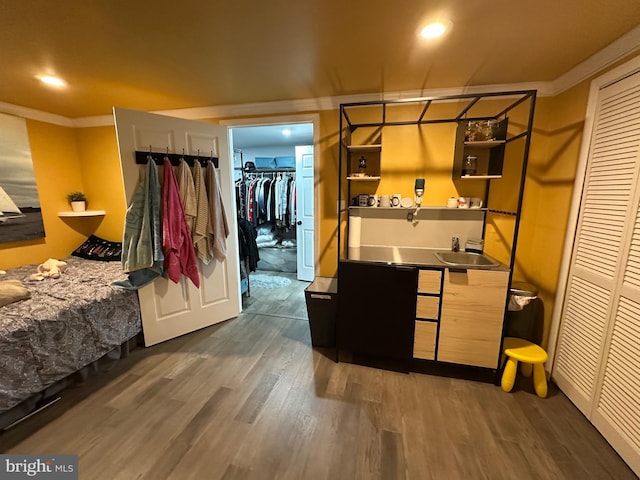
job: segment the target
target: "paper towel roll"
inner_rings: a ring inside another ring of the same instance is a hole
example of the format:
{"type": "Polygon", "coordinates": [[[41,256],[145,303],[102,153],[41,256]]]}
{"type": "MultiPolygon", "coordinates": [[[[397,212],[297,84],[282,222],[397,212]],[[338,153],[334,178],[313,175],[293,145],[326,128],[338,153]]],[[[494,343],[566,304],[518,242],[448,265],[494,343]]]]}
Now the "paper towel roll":
{"type": "Polygon", "coordinates": [[[350,216],[348,238],[348,247],[352,248],[356,247],[360,247],[361,237],[361,217],[357,216],[350,216]]]}

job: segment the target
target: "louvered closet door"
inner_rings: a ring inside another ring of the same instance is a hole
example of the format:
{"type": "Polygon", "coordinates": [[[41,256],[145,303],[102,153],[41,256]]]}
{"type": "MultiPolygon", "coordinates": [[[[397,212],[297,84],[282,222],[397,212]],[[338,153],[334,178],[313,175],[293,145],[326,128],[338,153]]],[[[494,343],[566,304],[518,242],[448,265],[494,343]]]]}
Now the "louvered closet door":
{"type": "Polygon", "coordinates": [[[553,375],[554,380],[584,414],[588,417],[634,469],[640,469],[640,358],[637,353],[640,342],[640,219],[638,215],[640,131],[640,74],[635,74],[601,90],[598,101],[576,234],[553,375]]]}
{"type": "MultiPolygon", "coordinates": [[[[632,468],[640,476],[640,211],[636,201],[635,217],[632,222],[631,241],[619,271],[621,278],[615,297],[614,312],[610,342],[605,351],[605,359],[599,391],[596,392],[596,399],[591,420],[632,468]]],[[[640,104],[635,115],[640,124],[640,104]]],[[[640,141],[640,135],[636,135],[636,141],[640,141]]]]}

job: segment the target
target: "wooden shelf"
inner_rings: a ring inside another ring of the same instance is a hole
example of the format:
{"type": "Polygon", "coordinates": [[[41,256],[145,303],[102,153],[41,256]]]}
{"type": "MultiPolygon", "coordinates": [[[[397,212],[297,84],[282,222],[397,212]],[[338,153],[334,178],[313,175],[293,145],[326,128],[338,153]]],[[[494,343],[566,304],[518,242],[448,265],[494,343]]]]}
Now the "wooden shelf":
{"type": "Polygon", "coordinates": [[[465,141],[464,144],[465,147],[484,148],[492,148],[499,145],[503,145],[507,142],[504,140],[493,140],[489,141],[472,141],[474,142],[465,141]]]}
{"type": "Polygon", "coordinates": [[[348,175],[347,180],[354,181],[379,181],[381,177],[379,176],[369,176],[363,177],[353,176],[349,176],[348,175]]]}
{"type": "Polygon", "coordinates": [[[502,175],[464,175],[457,178],[460,180],[481,180],[494,179],[498,179],[502,178],[502,175]]]}
{"type": "Polygon", "coordinates": [[[381,144],[373,144],[369,145],[348,145],[347,148],[350,151],[377,151],[381,150],[382,146],[381,144]]]}
{"type": "Polygon", "coordinates": [[[59,212],[58,215],[60,217],[85,217],[102,216],[106,215],[106,211],[102,210],[88,210],[79,212],[73,211],[67,211],[59,212]]]}
{"type": "Polygon", "coordinates": [[[418,209],[421,210],[436,210],[459,211],[488,211],[488,208],[478,208],[474,207],[460,208],[450,208],[446,206],[423,206],[417,207],[414,205],[410,207],[404,207],[400,206],[396,207],[367,207],[355,205],[350,205],[348,209],[382,210],[395,211],[414,211],[418,209]]]}

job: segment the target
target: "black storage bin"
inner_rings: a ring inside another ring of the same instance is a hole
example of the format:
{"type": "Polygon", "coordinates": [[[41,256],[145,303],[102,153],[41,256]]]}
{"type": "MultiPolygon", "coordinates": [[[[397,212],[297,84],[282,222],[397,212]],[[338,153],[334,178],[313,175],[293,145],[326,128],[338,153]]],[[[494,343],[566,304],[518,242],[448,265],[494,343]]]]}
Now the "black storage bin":
{"type": "Polygon", "coordinates": [[[538,345],[541,343],[543,334],[544,310],[542,301],[537,296],[537,289],[532,285],[521,282],[513,282],[509,293],[511,296],[534,297],[531,301],[520,310],[511,310],[511,307],[507,312],[506,329],[505,336],[510,337],[522,338],[530,341],[538,345]]]}
{"type": "Polygon", "coordinates": [[[337,279],[329,277],[316,277],[312,283],[305,290],[305,296],[310,328],[312,345],[322,347],[335,347],[337,307],[337,279]]]}

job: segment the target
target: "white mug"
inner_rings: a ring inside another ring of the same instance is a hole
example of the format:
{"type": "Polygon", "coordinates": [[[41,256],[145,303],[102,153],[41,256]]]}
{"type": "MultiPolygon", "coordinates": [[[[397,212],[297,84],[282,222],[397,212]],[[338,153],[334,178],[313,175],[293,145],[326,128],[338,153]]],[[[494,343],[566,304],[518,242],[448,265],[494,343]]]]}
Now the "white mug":
{"type": "Polygon", "coordinates": [[[458,202],[458,208],[468,208],[469,206],[465,197],[459,197],[458,202]]]}
{"type": "Polygon", "coordinates": [[[393,194],[391,198],[391,206],[393,207],[399,207],[402,199],[402,195],[400,194],[393,194]]]}
{"type": "Polygon", "coordinates": [[[377,207],[378,203],[378,195],[374,195],[376,194],[372,195],[369,195],[368,198],[368,206],[371,207],[377,207]]]}
{"type": "Polygon", "coordinates": [[[457,208],[458,206],[458,199],[454,197],[450,197],[447,201],[447,207],[450,208],[457,208]]]}
{"type": "Polygon", "coordinates": [[[391,207],[390,198],[388,195],[380,195],[379,198],[379,207],[391,207]]]}

